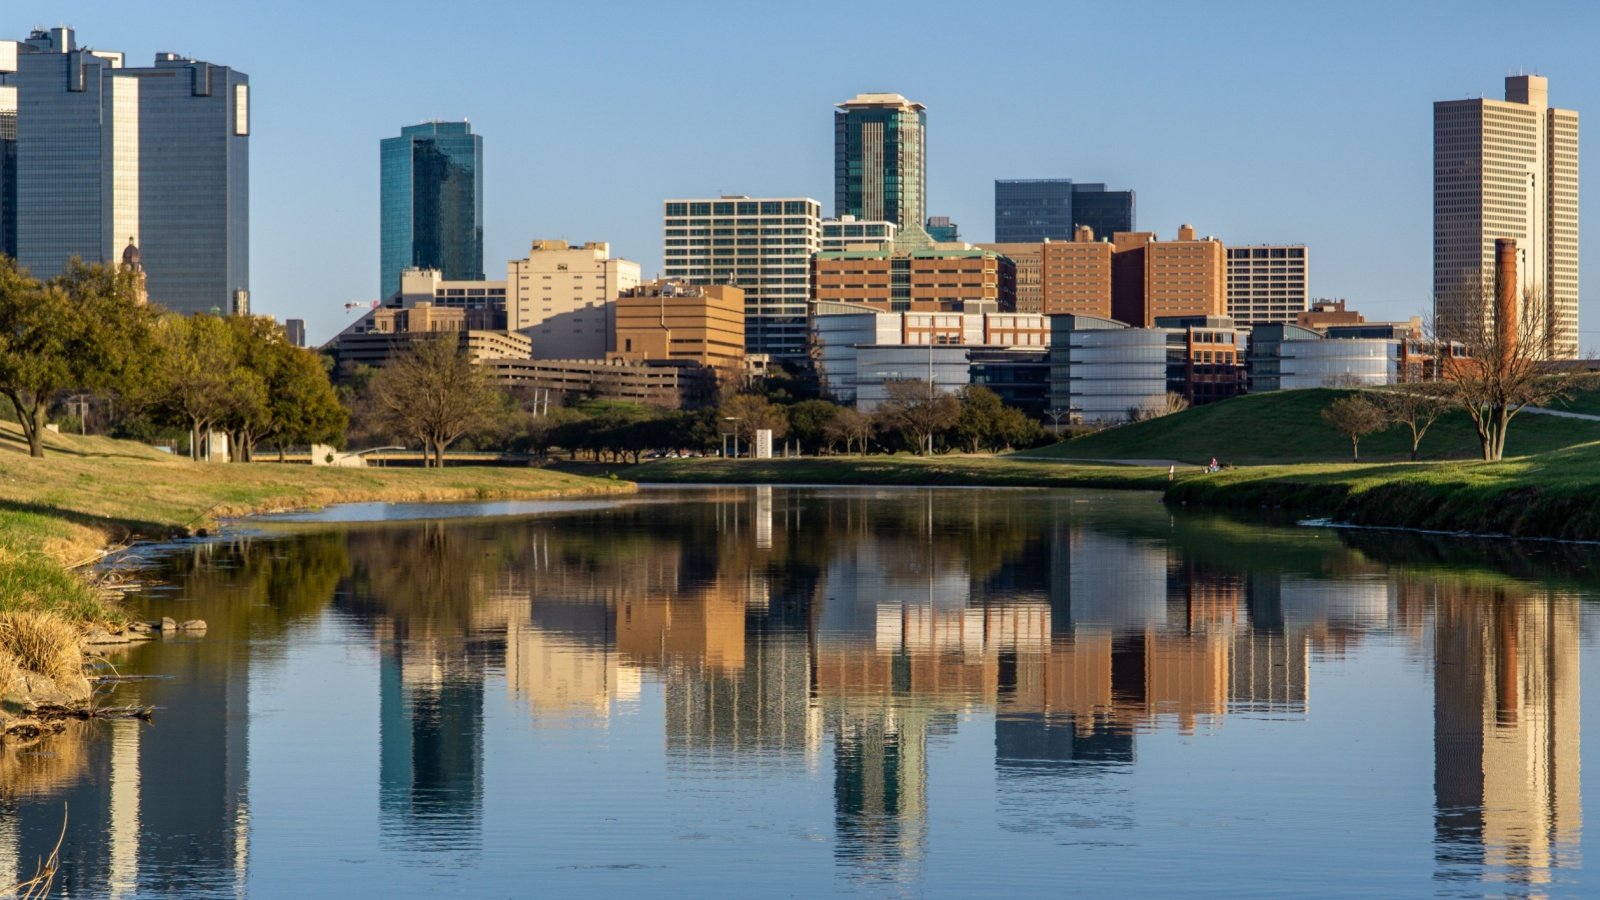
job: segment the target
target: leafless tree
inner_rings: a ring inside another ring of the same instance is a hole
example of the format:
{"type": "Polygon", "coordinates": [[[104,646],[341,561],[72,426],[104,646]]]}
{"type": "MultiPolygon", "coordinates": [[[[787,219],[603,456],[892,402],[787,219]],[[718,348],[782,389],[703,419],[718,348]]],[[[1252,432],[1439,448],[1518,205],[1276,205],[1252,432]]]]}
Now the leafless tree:
{"type": "Polygon", "coordinates": [[[1451,406],[1429,385],[1398,385],[1391,389],[1371,392],[1370,396],[1390,423],[1404,425],[1410,433],[1411,443],[1410,460],[1418,460],[1420,442],[1428,430],[1451,406]]]}
{"type": "Polygon", "coordinates": [[[1141,406],[1129,408],[1129,421],[1134,422],[1146,421],[1159,418],[1186,410],[1190,404],[1184,396],[1175,392],[1169,391],[1161,398],[1153,398],[1141,406]]]}
{"type": "Polygon", "coordinates": [[[1498,321],[1492,279],[1466,281],[1462,287],[1439,299],[1439,315],[1432,330],[1439,353],[1439,381],[1433,385],[1435,396],[1463,409],[1474,424],[1484,460],[1501,460],[1510,423],[1524,407],[1545,405],[1569,397],[1575,389],[1589,382],[1593,376],[1566,368],[1552,355],[1541,291],[1525,290],[1510,321],[1498,321]]]}
{"type": "Polygon", "coordinates": [[[1352,441],[1352,462],[1359,462],[1359,441],[1361,437],[1385,429],[1389,423],[1382,410],[1359,393],[1338,398],[1322,411],[1322,418],[1352,441]]]}
{"type": "Polygon", "coordinates": [[[457,335],[451,334],[415,340],[405,351],[392,358],[374,377],[370,388],[377,418],[387,427],[421,442],[428,465],[442,467],[444,450],[465,433],[485,423],[497,404],[497,395],[484,370],[473,363],[460,349],[457,335]]]}
{"type": "Polygon", "coordinates": [[[829,444],[842,443],[847,454],[853,452],[858,448],[860,453],[865,455],[872,430],[872,419],[852,406],[846,406],[840,408],[824,427],[825,437],[829,444]]]}
{"type": "Polygon", "coordinates": [[[960,403],[954,395],[936,389],[926,381],[890,381],[885,385],[888,397],[873,415],[881,430],[898,433],[921,452],[928,455],[932,452],[932,440],[934,436],[953,427],[959,417],[960,403]]]}

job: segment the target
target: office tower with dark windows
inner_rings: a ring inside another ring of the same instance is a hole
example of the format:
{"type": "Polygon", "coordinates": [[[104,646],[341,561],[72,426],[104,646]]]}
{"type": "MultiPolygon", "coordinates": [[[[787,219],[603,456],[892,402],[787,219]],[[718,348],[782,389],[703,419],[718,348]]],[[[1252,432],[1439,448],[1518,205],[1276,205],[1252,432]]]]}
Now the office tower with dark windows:
{"type": "Polygon", "coordinates": [[[1578,353],[1579,248],[1578,239],[1579,113],[1550,107],[1547,78],[1520,74],[1505,78],[1505,100],[1479,98],[1434,103],[1434,280],[1435,318],[1443,337],[1470,335],[1490,312],[1497,238],[1517,241],[1518,301],[1527,304],[1518,315],[1529,340],[1537,341],[1547,355],[1566,359],[1578,353]]]}
{"type": "Polygon", "coordinates": [[[941,243],[951,243],[960,242],[959,226],[950,220],[949,216],[932,216],[927,219],[925,230],[933,241],[941,243]]]}
{"type": "Polygon", "coordinates": [[[838,105],[835,114],[835,216],[895,222],[903,234],[922,229],[926,216],[926,107],[893,93],[864,93],[838,105]]]}
{"type": "Polygon", "coordinates": [[[15,49],[17,258],[38,277],[54,277],[75,256],[91,262],[116,262],[130,244],[138,247],[151,301],[178,312],[248,312],[248,196],[249,78],[229,67],[160,52],[150,68],[126,68],[122,53],[78,47],[71,28],[35,31],[15,49]]]}
{"type": "Polygon", "coordinates": [[[1116,233],[1134,231],[1136,226],[1134,191],[1111,191],[1102,183],[1075,183],[1068,179],[1024,179],[1020,180],[996,180],[995,185],[995,242],[1030,243],[1046,240],[1072,240],[1079,226],[1089,226],[1095,239],[1109,239],[1116,233]]]}
{"type": "Polygon", "coordinates": [[[807,303],[810,296],[810,258],[822,248],[821,205],[811,198],[753,198],[742,196],[725,196],[713,199],[671,199],[664,202],[664,278],[696,285],[732,285],[743,289],[745,297],[745,336],[747,352],[791,360],[803,360],[807,349],[807,303]]]}
{"type": "Polygon", "coordinates": [[[381,140],[381,250],[380,293],[385,299],[398,291],[401,272],[409,267],[438,270],[447,281],[483,281],[482,136],[473,134],[469,122],[433,122],[403,127],[399,136],[381,140]]]}

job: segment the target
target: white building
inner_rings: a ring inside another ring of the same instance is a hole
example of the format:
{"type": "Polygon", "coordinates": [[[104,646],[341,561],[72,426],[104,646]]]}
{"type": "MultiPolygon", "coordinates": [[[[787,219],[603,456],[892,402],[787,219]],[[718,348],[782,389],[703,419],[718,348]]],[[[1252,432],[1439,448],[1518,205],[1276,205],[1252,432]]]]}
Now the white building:
{"type": "Polygon", "coordinates": [[[810,259],[821,247],[821,206],[811,198],[753,198],[742,196],[725,196],[713,199],[669,199],[664,202],[664,278],[695,284],[732,284],[744,290],[746,307],[746,345],[748,353],[795,359],[805,356],[807,344],[806,304],[810,296],[810,259]]]}
{"type": "Polygon", "coordinates": [[[534,359],[604,359],[614,340],[615,302],[620,293],[640,284],[640,266],[635,262],[611,257],[608,242],[589,242],[575,248],[560,240],[534,240],[527,258],[510,260],[507,265],[506,302],[508,329],[521,332],[533,339],[534,359]]]}
{"type": "Polygon", "coordinates": [[[507,281],[463,281],[445,280],[438,269],[406,268],[400,273],[398,294],[385,300],[387,306],[409,308],[420,302],[431,302],[434,306],[475,310],[488,310],[503,314],[506,310],[507,281]]]}
{"type": "Polygon", "coordinates": [[[883,220],[858,220],[855,216],[846,215],[835,219],[822,220],[821,250],[826,251],[846,251],[853,245],[865,244],[880,245],[895,242],[899,229],[894,222],[883,220]]]}
{"type": "Polygon", "coordinates": [[[1298,314],[1308,309],[1308,249],[1303,244],[1226,247],[1227,268],[1226,277],[1227,313],[1239,324],[1293,324],[1298,314]]]}
{"type": "Polygon", "coordinates": [[[1520,294],[1538,304],[1535,327],[1551,356],[1572,358],[1578,351],[1579,260],[1578,255],[1578,112],[1549,107],[1547,78],[1520,74],[1505,78],[1505,100],[1483,98],[1435,102],[1434,107],[1434,279],[1435,315],[1445,335],[1468,333],[1493,304],[1461,298],[1487,293],[1493,282],[1495,239],[1512,237],[1518,241],[1520,294]]]}

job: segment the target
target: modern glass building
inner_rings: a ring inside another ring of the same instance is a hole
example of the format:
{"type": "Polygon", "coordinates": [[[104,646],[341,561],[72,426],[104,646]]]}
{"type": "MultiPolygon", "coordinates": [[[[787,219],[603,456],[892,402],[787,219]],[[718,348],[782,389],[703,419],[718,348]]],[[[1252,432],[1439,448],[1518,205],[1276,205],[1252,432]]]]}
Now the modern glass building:
{"type": "Polygon", "coordinates": [[[932,216],[927,219],[925,230],[933,241],[943,243],[953,243],[960,242],[959,226],[950,220],[949,216],[932,216]]]}
{"type": "Polygon", "coordinates": [[[178,312],[248,313],[249,86],[247,76],[228,67],[166,53],[158,53],[151,68],[126,68],[122,53],[79,48],[69,27],[34,31],[17,49],[16,238],[18,260],[39,277],[54,277],[76,256],[92,262],[117,261],[130,243],[138,245],[151,301],[178,312]]]}
{"type": "Polygon", "coordinates": [[[385,299],[399,290],[400,274],[406,268],[438,269],[446,281],[483,281],[482,136],[473,134],[468,121],[456,122],[430,122],[402,128],[399,136],[381,140],[381,230],[380,293],[385,299]]]}
{"type": "Polygon", "coordinates": [[[866,93],[838,105],[835,114],[835,216],[894,222],[904,232],[921,229],[926,217],[926,108],[898,94],[866,93]]]}
{"type": "Polygon", "coordinates": [[[1046,240],[1071,240],[1076,226],[1085,225],[1091,228],[1096,239],[1107,238],[1118,232],[1135,231],[1135,195],[1133,191],[1108,191],[1103,183],[1075,183],[1068,179],[1024,179],[1020,180],[996,180],[995,185],[995,242],[1036,243],[1046,240]]]}

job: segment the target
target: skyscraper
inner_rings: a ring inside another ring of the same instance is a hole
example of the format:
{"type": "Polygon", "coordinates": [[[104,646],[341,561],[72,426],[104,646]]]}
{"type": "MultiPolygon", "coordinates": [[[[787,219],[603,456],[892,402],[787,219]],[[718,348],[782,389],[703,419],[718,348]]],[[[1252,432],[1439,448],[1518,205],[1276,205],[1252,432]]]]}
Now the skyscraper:
{"type": "Polygon", "coordinates": [[[1231,246],[1226,248],[1227,270],[1226,276],[1227,314],[1240,324],[1294,324],[1299,315],[1308,309],[1308,248],[1304,245],[1231,246]]]}
{"type": "Polygon", "coordinates": [[[1046,240],[1073,240],[1077,226],[1089,226],[1095,239],[1109,239],[1118,232],[1135,231],[1135,193],[1131,191],[1109,191],[1103,183],[1075,183],[1068,179],[1023,179],[1019,180],[996,180],[995,185],[995,242],[1031,243],[1046,240]]]}
{"type": "Polygon", "coordinates": [[[122,53],[78,48],[71,28],[36,30],[16,50],[17,141],[16,211],[18,260],[37,276],[50,278],[63,270],[73,255],[91,262],[115,262],[130,243],[138,245],[151,299],[170,309],[183,312],[248,312],[248,188],[249,87],[247,76],[228,67],[166,53],[157,54],[152,68],[125,68],[122,53]]]}
{"type": "Polygon", "coordinates": [[[838,105],[835,114],[835,217],[850,215],[862,220],[884,220],[894,222],[903,233],[922,229],[926,216],[926,107],[893,93],[864,93],[838,105]]]}
{"type": "Polygon", "coordinates": [[[744,290],[746,317],[745,341],[748,352],[792,359],[804,358],[807,346],[807,302],[810,294],[810,258],[822,248],[821,204],[811,198],[752,198],[744,196],[725,196],[714,199],[671,199],[664,202],[664,277],[696,285],[732,284],[744,290]]]}
{"type": "Polygon", "coordinates": [[[469,122],[433,122],[403,127],[400,136],[381,140],[381,244],[380,295],[387,298],[399,289],[400,272],[408,267],[441,270],[444,280],[483,281],[482,136],[473,134],[469,122]]]}
{"type": "Polygon", "coordinates": [[[0,255],[16,257],[16,168],[17,102],[16,76],[17,60],[22,43],[14,41],[0,41],[0,255]]]}
{"type": "Polygon", "coordinates": [[[1549,107],[1547,78],[1520,74],[1505,79],[1505,100],[1473,99],[1434,103],[1434,278],[1435,316],[1442,334],[1469,334],[1493,305],[1484,301],[1492,282],[1496,238],[1516,239],[1519,253],[1520,299],[1536,306],[1522,312],[1545,352],[1554,357],[1572,357],[1578,351],[1578,112],[1549,107]]]}

